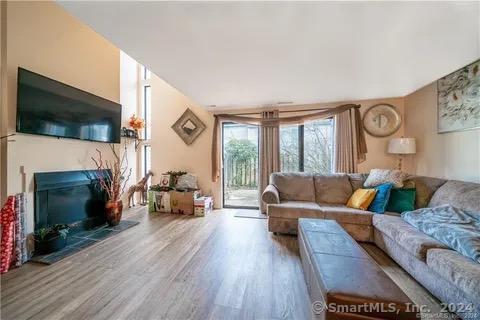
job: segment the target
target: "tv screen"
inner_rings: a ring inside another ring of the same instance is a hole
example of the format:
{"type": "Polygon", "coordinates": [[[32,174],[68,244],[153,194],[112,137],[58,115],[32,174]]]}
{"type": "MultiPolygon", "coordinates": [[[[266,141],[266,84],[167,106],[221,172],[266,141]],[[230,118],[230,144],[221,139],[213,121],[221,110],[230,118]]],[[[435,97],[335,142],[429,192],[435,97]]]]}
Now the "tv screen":
{"type": "Polygon", "coordinates": [[[114,143],[120,143],[121,111],[121,105],[103,98],[24,69],[18,67],[17,109],[16,132],[51,136],[114,143]]]}

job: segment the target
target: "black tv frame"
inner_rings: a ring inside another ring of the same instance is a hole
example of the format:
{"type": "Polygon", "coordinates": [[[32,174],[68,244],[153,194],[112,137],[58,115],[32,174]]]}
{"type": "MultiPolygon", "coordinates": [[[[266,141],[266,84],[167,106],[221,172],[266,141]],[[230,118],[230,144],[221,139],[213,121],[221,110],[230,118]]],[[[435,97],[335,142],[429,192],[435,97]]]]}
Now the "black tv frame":
{"type": "Polygon", "coordinates": [[[96,142],[103,143],[110,143],[117,144],[121,142],[121,130],[122,108],[121,104],[84,90],[78,88],[43,75],[21,67],[18,67],[17,72],[17,97],[16,114],[16,133],[27,134],[42,136],[51,137],[55,137],[59,139],[71,139],[75,140],[96,142]],[[88,139],[84,139],[76,137],[64,136],[49,134],[36,133],[28,132],[21,131],[19,125],[20,125],[18,117],[18,109],[19,93],[18,86],[20,77],[19,76],[21,71],[27,72],[36,75],[63,86],[68,87],[77,91],[87,94],[91,96],[110,103],[116,104],[120,109],[120,121],[118,139],[117,141],[107,141],[88,139]]]}

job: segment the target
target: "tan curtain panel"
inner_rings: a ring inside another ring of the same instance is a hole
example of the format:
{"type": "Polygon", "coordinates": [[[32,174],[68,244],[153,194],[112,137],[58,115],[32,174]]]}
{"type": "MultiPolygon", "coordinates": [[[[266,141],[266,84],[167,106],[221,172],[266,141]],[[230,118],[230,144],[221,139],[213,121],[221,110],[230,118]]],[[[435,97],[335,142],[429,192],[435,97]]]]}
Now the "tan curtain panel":
{"type": "Polygon", "coordinates": [[[350,110],[335,116],[335,143],[334,166],[335,172],[352,173],[357,172],[357,160],[354,153],[355,148],[353,139],[354,135],[351,119],[351,114],[350,110]]]}
{"type": "MultiPolygon", "coordinates": [[[[260,155],[259,160],[259,190],[260,208],[262,213],[266,212],[266,207],[263,201],[261,201],[261,194],[269,183],[269,178],[271,173],[280,171],[280,142],[279,123],[277,122],[266,126],[262,126],[260,130],[260,139],[259,151],[260,155]]],[[[278,109],[274,111],[268,111],[262,112],[262,119],[279,119],[279,114],[278,109]]]]}
{"type": "Polygon", "coordinates": [[[303,115],[298,115],[289,117],[271,118],[260,118],[223,114],[215,115],[214,128],[212,143],[212,182],[218,181],[220,174],[221,155],[220,138],[221,123],[226,121],[231,122],[246,124],[258,125],[262,127],[272,127],[277,128],[281,124],[301,124],[306,121],[333,117],[346,111],[353,110],[353,120],[355,124],[353,134],[355,137],[355,152],[357,156],[357,160],[361,162],[367,152],[364,132],[359,111],[360,105],[352,104],[347,104],[303,115]]]}
{"type": "Polygon", "coordinates": [[[335,116],[335,147],[334,164],[335,172],[344,173],[353,173],[357,172],[358,164],[362,162],[366,159],[366,149],[364,131],[361,123],[357,122],[357,120],[360,116],[359,109],[355,108],[341,113],[335,116]],[[361,152],[357,152],[359,148],[361,152]]]}

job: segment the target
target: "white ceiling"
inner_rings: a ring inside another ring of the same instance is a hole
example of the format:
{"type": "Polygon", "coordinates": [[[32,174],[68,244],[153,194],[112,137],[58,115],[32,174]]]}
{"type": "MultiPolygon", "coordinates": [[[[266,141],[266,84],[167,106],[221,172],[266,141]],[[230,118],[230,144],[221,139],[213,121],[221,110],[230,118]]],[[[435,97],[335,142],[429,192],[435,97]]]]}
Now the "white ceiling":
{"type": "Polygon", "coordinates": [[[92,2],[60,2],[63,7],[152,71],[198,103],[205,106],[214,105],[221,107],[247,107],[274,104],[280,101],[291,101],[296,104],[403,96],[467,64],[480,57],[480,2],[269,2],[92,2]]]}

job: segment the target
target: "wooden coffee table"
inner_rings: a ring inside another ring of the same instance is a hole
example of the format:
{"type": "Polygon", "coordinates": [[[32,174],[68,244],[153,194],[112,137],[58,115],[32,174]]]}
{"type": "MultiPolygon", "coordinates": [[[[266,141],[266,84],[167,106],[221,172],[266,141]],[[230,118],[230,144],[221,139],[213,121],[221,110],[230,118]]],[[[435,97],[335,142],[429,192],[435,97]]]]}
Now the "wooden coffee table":
{"type": "Polygon", "coordinates": [[[320,319],[417,319],[417,310],[412,302],[405,294],[383,271],[377,264],[349,234],[334,220],[311,219],[300,218],[298,226],[298,239],[302,264],[315,318],[320,319]]]}

